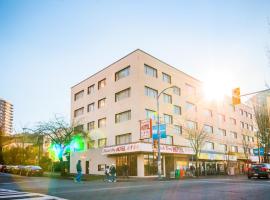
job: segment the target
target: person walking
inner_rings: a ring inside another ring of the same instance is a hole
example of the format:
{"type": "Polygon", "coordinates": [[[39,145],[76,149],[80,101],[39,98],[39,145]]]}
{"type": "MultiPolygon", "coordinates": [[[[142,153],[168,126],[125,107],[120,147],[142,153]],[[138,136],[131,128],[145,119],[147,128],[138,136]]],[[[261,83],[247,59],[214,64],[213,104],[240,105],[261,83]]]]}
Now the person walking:
{"type": "Polygon", "coordinates": [[[110,168],[111,180],[112,182],[116,182],[116,171],[115,164],[112,164],[110,168]]]}
{"type": "Polygon", "coordinates": [[[77,171],[77,174],[74,180],[76,182],[81,182],[82,173],[81,160],[78,160],[76,167],[77,171]]]}
{"type": "Polygon", "coordinates": [[[104,181],[106,181],[111,182],[110,177],[110,171],[109,166],[106,166],[105,169],[105,176],[104,181]]]}

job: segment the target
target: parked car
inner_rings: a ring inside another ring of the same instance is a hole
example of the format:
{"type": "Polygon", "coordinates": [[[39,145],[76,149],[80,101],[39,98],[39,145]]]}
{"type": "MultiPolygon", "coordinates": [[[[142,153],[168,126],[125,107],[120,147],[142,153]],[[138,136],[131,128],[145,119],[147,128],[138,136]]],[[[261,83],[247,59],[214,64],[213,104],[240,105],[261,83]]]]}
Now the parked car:
{"type": "Polygon", "coordinates": [[[24,170],[25,171],[25,175],[28,176],[42,176],[43,174],[43,169],[39,166],[26,166],[24,170]]]}
{"type": "Polygon", "coordinates": [[[12,171],[13,166],[11,165],[6,165],[5,173],[11,173],[12,171]]]}
{"type": "Polygon", "coordinates": [[[254,164],[248,169],[248,173],[247,175],[249,179],[253,177],[255,177],[259,178],[264,177],[270,179],[270,164],[266,163],[262,163],[260,164],[254,164]]]}
{"type": "Polygon", "coordinates": [[[21,172],[21,170],[25,167],[22,165],[16,165],[12,167],[11,172],[13,174],[19,174],[20,176],[21,172]]]}
{"type": "Polygon", "coordinates": [[[0,172],[6,173],[6,165],[0,165],[0,172]]]}

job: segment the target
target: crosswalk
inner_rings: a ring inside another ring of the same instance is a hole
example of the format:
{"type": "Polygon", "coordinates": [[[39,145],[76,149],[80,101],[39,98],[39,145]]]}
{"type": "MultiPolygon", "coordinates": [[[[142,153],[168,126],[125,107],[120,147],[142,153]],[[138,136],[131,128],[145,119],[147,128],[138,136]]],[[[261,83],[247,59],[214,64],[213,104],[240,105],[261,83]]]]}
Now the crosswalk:
{"type": "Polygon", "coordinates": [[[60,198],[52,196],[41,194],[37,193],[23,192],[13,190],[1,189],[0,187],[0,200],[65,200],[62,198],[60,198]]]}

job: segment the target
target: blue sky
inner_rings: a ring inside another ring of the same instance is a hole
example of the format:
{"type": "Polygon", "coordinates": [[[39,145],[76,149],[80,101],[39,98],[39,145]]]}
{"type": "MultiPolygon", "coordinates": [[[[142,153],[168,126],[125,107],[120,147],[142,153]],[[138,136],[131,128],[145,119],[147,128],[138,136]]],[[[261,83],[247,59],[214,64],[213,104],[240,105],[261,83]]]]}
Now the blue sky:
{"type": "Polygon", "coordinates": [[[64,115],[69,121],[70,111],[70,87],[80,81],[134,50],[139,48],[199,79],[204,80],[208,78],[209,71],[231,71],[235,86],[240,86],[243,93],[263,89],[265,80],[270,82],[270,65],[265,51],[270,44],[270,27],[267,22],[270,18],[270,1],[257,0],[209,1],[200,0],[194,1],[181,0],[177,1],[122,1],[118,0],[110,1],[74,1],[56,0],[38,1],[0,0],[0,97],[14,103],[14,125],[17,132],[23,127],[31,126],[37,122],[53,118],[55,114],[64,115]]]}

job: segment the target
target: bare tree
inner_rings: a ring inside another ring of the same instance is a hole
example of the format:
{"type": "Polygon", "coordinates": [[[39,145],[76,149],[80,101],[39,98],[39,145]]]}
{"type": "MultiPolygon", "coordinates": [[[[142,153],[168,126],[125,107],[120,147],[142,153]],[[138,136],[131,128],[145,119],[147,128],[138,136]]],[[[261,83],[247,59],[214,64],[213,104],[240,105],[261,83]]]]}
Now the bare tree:
{"type": "Polygon", "coordinates": [[[189,128],[187,129],[188,139],[193,150],[195,154],[196,172],[195,174],[198,176],[199,175],[198,164],[199,157],[202,149],[205,144],[207,137],[208,134],[205,132],[203,127],[199,129],[197,128],[189,128]]]}
{"type": "Polygon", "coordinates": [[[65,152],[66,149],[70,144],[74,135],[79,134],[80,134],[85,138],[87,137],[87,133],[84,131],[78,126],[77,127],[73,125],[70,126],[63,118],[55,117],[55,120],[50,121],[46,122],[41,122],[37,125],[35,129],[31,130],[32,132],[40,135],[46,137],[50,138],[51,142],[58,146],[59,149],[58,158],[60,162],[61,170],[61,175],[65,175],[66,174],[66,170],[64,165],[64,161],[63,159],[65,152]]]}
{"type": "Polygon", "coordinates": [[[269,162],[268,156],[269,148],[269,144],[270,126],[270,115],[266,104],[258,104],[255,106],[253,106],[255,115],[256,122],[258,127],[258,140],[259,146],[263,146],[264,148],[264,162],[269,162]]]}
{"type": "Polygon", "coordinates": [[[252,147],[250,142],[249,141],[247,137],[247,135],[243,134],[242,143],[243,148],[244,152],[244,154],[247,162],[250,158],[250,151],[251,147],[252,147]]]}

